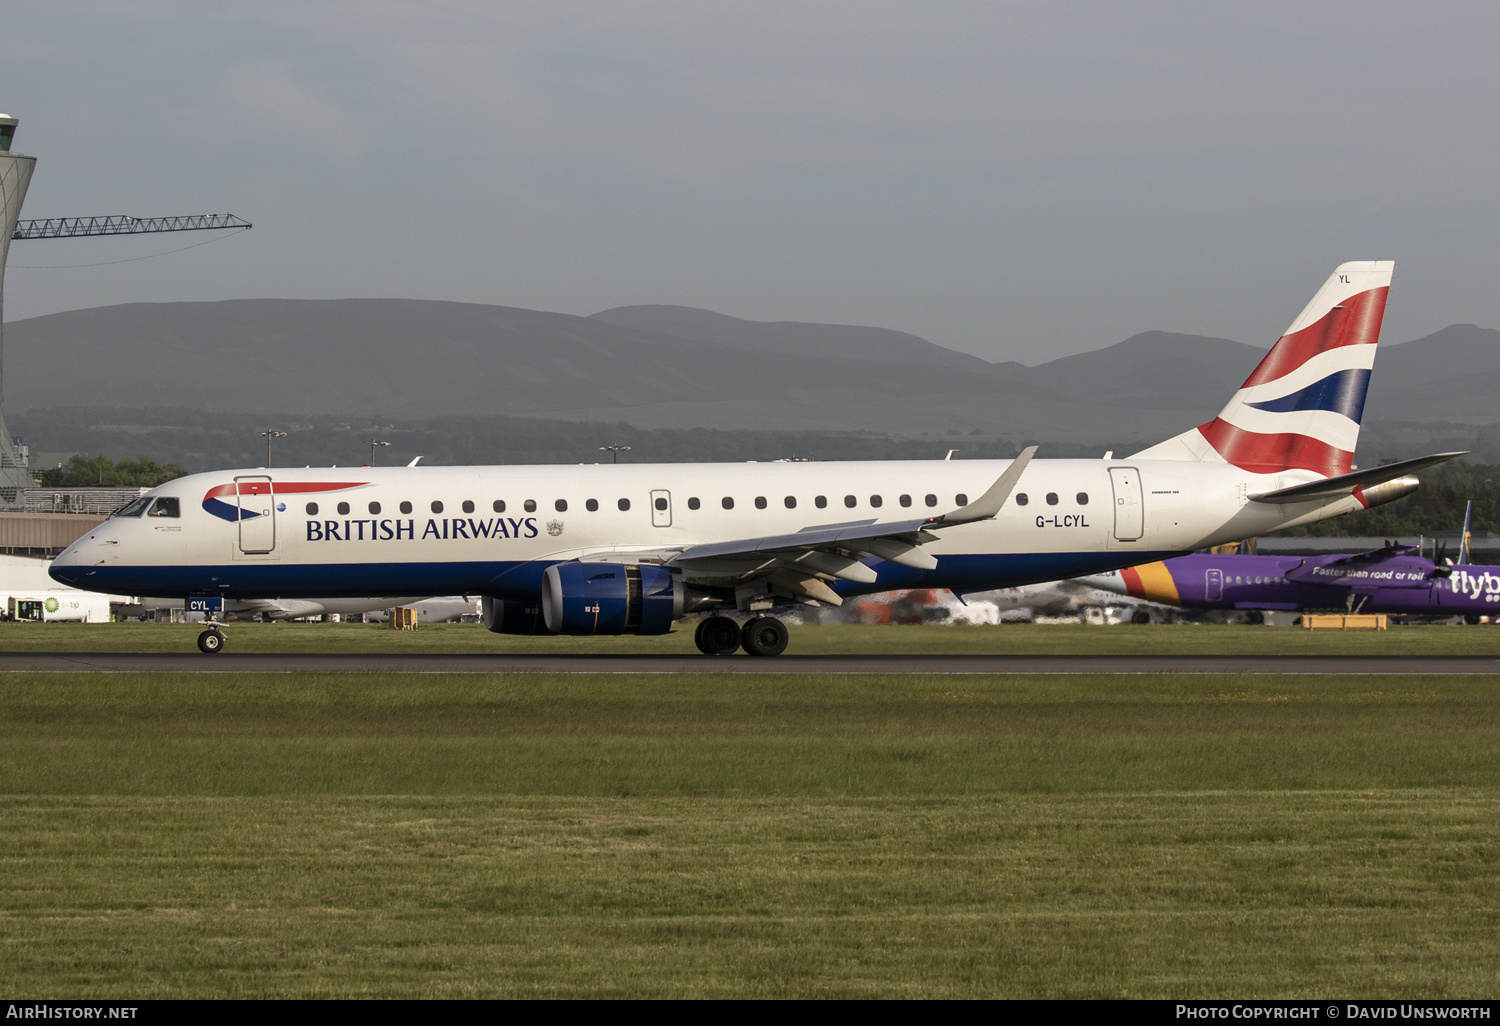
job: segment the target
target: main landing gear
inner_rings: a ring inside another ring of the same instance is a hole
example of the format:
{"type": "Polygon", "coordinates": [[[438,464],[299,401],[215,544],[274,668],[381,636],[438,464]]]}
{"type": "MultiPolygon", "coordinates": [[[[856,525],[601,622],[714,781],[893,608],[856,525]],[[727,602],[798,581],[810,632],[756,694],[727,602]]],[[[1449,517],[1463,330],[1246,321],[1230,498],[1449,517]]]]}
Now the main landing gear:
{"type": "Polygon", "coordinates": [[[225,636],[216,623],[210,622],[209,629],[205,630],[199,635],[197,644],[201,652],[208,654],[217,654],[222,651],[226,641],[225,636]]]}
{"type": "Polygon", "coordinates": [[[740,648],[752,656],[778,656],[786,649],[789,639],[789,631],[783,622],[773,617],[757,616],[747,621],[742,629],[732,618],[716,615],[700,621],[695,633],[695,644],[704,655],[730,655],[740,648]]]}

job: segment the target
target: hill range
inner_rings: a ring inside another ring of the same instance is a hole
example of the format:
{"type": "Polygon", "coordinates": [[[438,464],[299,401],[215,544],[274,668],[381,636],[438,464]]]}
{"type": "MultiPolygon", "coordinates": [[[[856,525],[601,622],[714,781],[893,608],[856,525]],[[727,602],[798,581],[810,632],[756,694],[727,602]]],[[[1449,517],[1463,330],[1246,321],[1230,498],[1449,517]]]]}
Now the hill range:
{"type": "MultiPolygon", "coordinates": [[[[1013,362],[992,363],[898,331],[860,326],[749,321],[682,306],[628,306],[580,316],[449,301],[355,300],[267,300],[123,305],[53,314],[6,325],[4,385],[7,412],[59,408],[189,408],[223,413],[402,419],[495,415],[627,423],[640,427],[870,431],[905,437],[954,434],[1084,443],[1102,439],[1150,443],[1211,417],[1254,367],[1266,349],[1229,340],[1156,331],[1139,334],[1106,348],[1029,367],[1013,362]]],[[[1500,383],[1500,331],[1455,324],[1424,338],[1381,348],[1366,407],[1367,436],[1418,442],[1416,435],[1473,435],[1495,420],[1491,399],[1500,383]]]]}

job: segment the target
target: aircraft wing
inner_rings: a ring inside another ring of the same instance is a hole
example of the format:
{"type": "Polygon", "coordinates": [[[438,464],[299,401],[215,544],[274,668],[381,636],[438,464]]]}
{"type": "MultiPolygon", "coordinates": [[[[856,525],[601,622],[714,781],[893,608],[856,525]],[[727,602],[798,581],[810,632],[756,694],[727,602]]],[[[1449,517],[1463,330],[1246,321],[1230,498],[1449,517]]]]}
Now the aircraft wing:
{"type": "Polygon", "coordinates": [[[837,605],[843,601],[828,585],[835,578],[873,584],[878,574],[860,561],[868,555],[917,569],[934,570],[938,561],[920,546],[937,538],[933,531],[994,518],[1003,506],[1038,447],[1032,446],[1023,451],[987,491],[972,503],[936,517],[887,522],[868,520],[808,527],[798,532],[690,546],[667,561],[704,583],[738,586],[768,577],[773,590],[837,605]]]}
{"type": "Polygon", "coordinates": [[[1441,453],[1389,464],[1267,492],[1249,496],[1250,501],[1265,503],[1282,503],[1339,498],[1353,493],[1356,489],[1385,483],[1412,472],[1467,454],[1467,451],[1441,453]]]}
{"type": "Polygon", "coordinates": [[[850,547],[859,543],[885,538],[898,539],[913,545],[937,539],[935,535],[925,533],[924,528],[929,525],[928,518],[881,523],[871,520],[807,528],[800,532],[692,546],[682,551],[674,563],[701,559],[756,555],[775,552],[850,547]]]}

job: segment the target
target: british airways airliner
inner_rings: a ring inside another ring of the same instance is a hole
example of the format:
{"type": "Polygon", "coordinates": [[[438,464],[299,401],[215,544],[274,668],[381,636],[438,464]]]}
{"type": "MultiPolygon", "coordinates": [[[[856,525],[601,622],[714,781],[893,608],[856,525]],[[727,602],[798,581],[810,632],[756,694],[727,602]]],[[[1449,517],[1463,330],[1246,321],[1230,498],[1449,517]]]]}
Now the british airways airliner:
{"type": "MultiPolygon", "coordinates": [[[[501,633],[583,635],[661,634],[687,612],[705,612],[695,636],[704,654],[778,655],[788,644],[788,628],[770,612],[797,604],[839,604],[850,595],[902,588],[945,588],[962,593],[1094,574],[1323,519],[1399,498],[1418,487],[1410,472],[1459,454],[1444,454],[1353,472],[1352,459],[1394,264],[1381,260],[1340,265],[1216,419],[1125,459],[1034,460],[1035,446],[1010,461],[946,461],[238,470],[187,476],[156,488],[71,546],[51,565],[54,578],[71,586],[120,594],[180,595],[212,616],[227,599],[478,593],[486,626],[501,633]]],[[[221,651],[225,637],[214,623],[198,639],[203,652],[221,651]]]]}

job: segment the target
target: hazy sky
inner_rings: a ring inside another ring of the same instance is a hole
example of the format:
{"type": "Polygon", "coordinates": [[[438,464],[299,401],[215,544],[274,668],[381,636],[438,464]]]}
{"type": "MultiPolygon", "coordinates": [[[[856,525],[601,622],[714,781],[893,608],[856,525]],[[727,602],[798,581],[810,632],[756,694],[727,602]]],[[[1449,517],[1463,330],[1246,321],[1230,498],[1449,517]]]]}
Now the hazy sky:
{"type": "Polygon", "coordinates": [[[983,357],[1036,363],[1159,328],[1269,345],[1339,261],[1392,258],[1398,262],[1385,338],[1401,342],[1458,321],[1499,328],[1500,4],[1110,3],[445,2],[1,2],[0,110],[21,118],[15,149],[40,158],[23,215],[238,213],[256,223],[253,232],[154,259],[67,270],[27,266],[126,260],[206,240],[208,235],[18,242],[11,248],[5,319],[118,302],[265,298],[411,297],[501,304],[584,314],[627,303],[676,303],[749,318],[859,323],[898,328],[983,357]]]}

